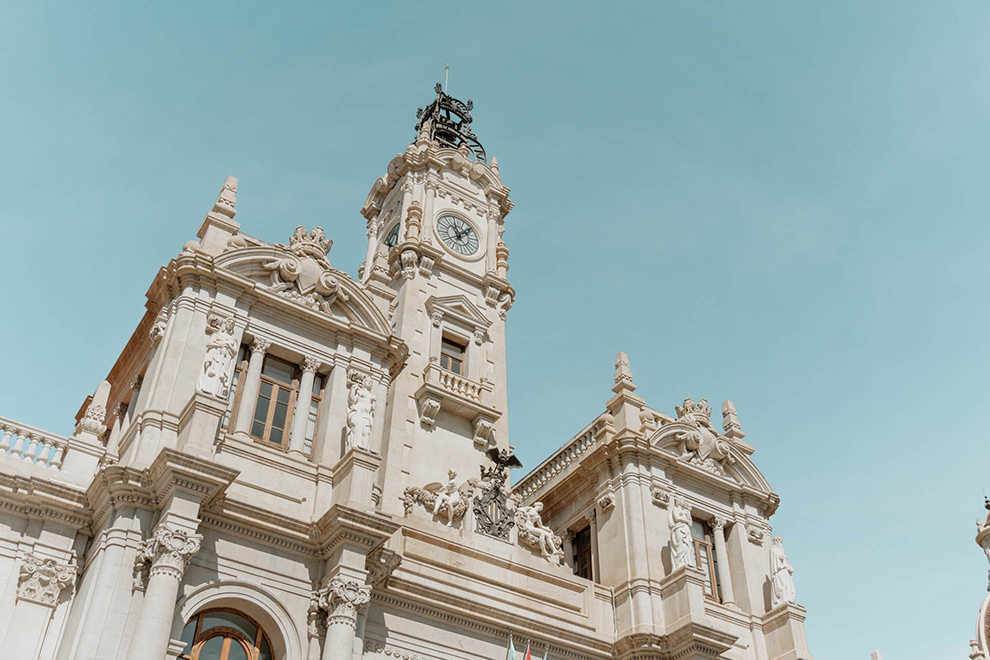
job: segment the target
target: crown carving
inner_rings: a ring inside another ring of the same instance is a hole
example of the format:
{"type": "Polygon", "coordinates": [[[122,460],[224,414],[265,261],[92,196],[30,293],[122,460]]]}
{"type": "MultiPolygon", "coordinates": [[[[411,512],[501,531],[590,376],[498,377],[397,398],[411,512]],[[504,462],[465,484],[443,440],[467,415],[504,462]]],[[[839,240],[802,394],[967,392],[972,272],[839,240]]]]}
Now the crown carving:
{"type": "Polygon", "coordinates": [[[675,410],[678,420],[693,421],[704,423],[710,425],[711,408],[706,399],[701,399],[696,403],[690,398],[686,398],[681,406],[675,406],[675,410]]]}
{"type": "Polygon", "coordinates": [[[300,257],[309,256],[320,261],[324,261],[331,248],[333,243],[331,239],[327,239],[323,228],[319,227],[315,227],[307,234],[305,226],[300,225],[295,230],[293,234],[290,238],[290,244],[288,249],[293,253],[300,257]]]}

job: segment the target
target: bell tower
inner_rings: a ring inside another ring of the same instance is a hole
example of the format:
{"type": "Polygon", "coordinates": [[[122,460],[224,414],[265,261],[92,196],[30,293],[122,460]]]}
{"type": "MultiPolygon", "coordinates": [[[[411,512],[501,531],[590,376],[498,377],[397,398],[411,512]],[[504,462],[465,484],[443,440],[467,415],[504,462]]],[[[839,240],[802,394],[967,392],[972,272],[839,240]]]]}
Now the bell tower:
{"type": "Polygon", "coordinates": [[[368,253],[360,273],[362,282],[388,302],[388,317],[396,335],[408,345],[410,353],[405,367],[392,377],[385,409],[382,469],[378,470],[384,511],[401,514],[404,487],[446,480],[449,469],[458,472],[462,479],[476,476],[489,448],[508,448],[507,385],[504,326],[515,292],[507,280],[508,250],[502,238],[505,218],[512,206],[494,157],[489,164],[486,153],[471,128],[473,104],[453,98],[437,83],[433,102],[417,111],[416,139],[389,163],[386,174],[375,182],[361,212],[367,221],[368,253]]]}

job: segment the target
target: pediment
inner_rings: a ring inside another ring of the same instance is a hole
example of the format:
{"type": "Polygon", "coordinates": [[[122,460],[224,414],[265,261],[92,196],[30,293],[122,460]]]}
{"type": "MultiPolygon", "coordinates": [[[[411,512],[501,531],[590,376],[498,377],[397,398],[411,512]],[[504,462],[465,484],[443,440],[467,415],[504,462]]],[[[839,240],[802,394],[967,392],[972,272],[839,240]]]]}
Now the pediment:
{"type": "Polygon", "coordinates": [[[650,439],[651,446],[684,464],[689,465],[715,478],[727,480],[769,494],[773,491],[769,483],[749,457],[753,447],[717,433],[711,426],[685,420],[678,420],[662,425],[650,439]]]}
{"type": "Polygon", "coordinates": [[[339,321],[366,328],[372,332],[386,337],[393,334],[387,320],[361,284],[352,280],[348,274],[331,267],[328,261],[305,255],[295,255],[281,246],[252,246],[228,250],[214,259],[215,266],[253,281],[259,291],[267,292],[290,303],[304,307],[339,321]]]}
{"type": "Polygon", "coordinates": [[[473,330],[478,329],[487,330],[491,323],[484,313],[464,295],[456,295],[441,297],[430,297],[426,302],[427,311],[431,316],[439,311],[446,318],[452,319],[473,330]]]}

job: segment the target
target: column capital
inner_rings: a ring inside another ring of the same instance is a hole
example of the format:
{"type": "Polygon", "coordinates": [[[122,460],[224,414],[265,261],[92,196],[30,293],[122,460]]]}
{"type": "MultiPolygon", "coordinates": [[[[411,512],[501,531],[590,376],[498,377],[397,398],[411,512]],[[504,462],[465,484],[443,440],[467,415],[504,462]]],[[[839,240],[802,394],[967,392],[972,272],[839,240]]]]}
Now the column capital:
{"type": "Polygon", "coordinates": [[[711,526],[714,531],[722,531],[729,522],[729,519],[726,517],[717,515],[712,518],[711,522],[711,526]]]}
{"type": "Polygon", "coordinates": [[[360,584],[355,580],[347,580],[337,577],[332,580],[316,594],[319,608],[327,612],[327,625],[343,624],[352,628],[356,628],[357,612],[370,603],[370,586],[360,584]]]}
{"type": "Polygon", "coordinates": [[[252,352],[256,352],[262,355],[266,354],[272,343],[270,340],[260,337],[255,337],[250,347],[252,352]]]}
{"type": "Polygon", "coordinates": [[[303,372],[309,372],[314,373],[323,365],[318,358],[311,356],[305,356],[303,362],[301,365],[303,372]]]}
{"type": "Polygon", "coordinates": [[[76,563],[60,563],[50,558],[44,558],[32,553],[25,556],[20,567],[19,580],[17,592],[17,598],[52,607],[57,606],[59,597],[64,589],[71,586],[76,575],[76,563]]]}
{"type": "Polygon", "coordinates": [[[151,537],[142,543],[139,549],[139,558],[145,562],[150,562],[150,576],[161,574],[170,575],[180,582],[191,557],[199,550],[203,535],[192,533],[182,529],[159,525],[153,532],[151,537]]]}

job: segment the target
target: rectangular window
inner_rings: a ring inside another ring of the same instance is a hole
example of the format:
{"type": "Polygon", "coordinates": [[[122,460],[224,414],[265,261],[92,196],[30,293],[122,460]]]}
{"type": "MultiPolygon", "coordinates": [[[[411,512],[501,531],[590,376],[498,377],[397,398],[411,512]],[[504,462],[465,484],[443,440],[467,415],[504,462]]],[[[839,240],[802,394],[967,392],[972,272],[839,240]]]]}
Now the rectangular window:
{"type": "Polygon", "coordinates": [[[574,535],[573,544],[574,558],[573,556],[574,574],[590,580],[593,579],[592,566],[592,555],[591,532],[590,526],[588,526],[578,532],[574,535]]]}
{"type": "Polygon", "coordinates": [[[292,413],[298,389],[298,369],[292,364],[267,354],[263,363],[260,386],[251,428],[251,436],[282,448],[287,448],[292,413]]]}
{"type": "Polygon", "coordinates": [[[692,526],[692,535],[694,543],[696,564],[705,574],[705,595],[721,602],[721,591],[718,579],[718,572],[713,543],[713,532],[707,523],[694,519],[692,526]]]}
{"type": "Polygon", "coordinates": [[[440,367],[453,373],[460,375],[462,374],[464,357],[466,347],[456,342],[443,337],[441,343],[440,367]]]}

